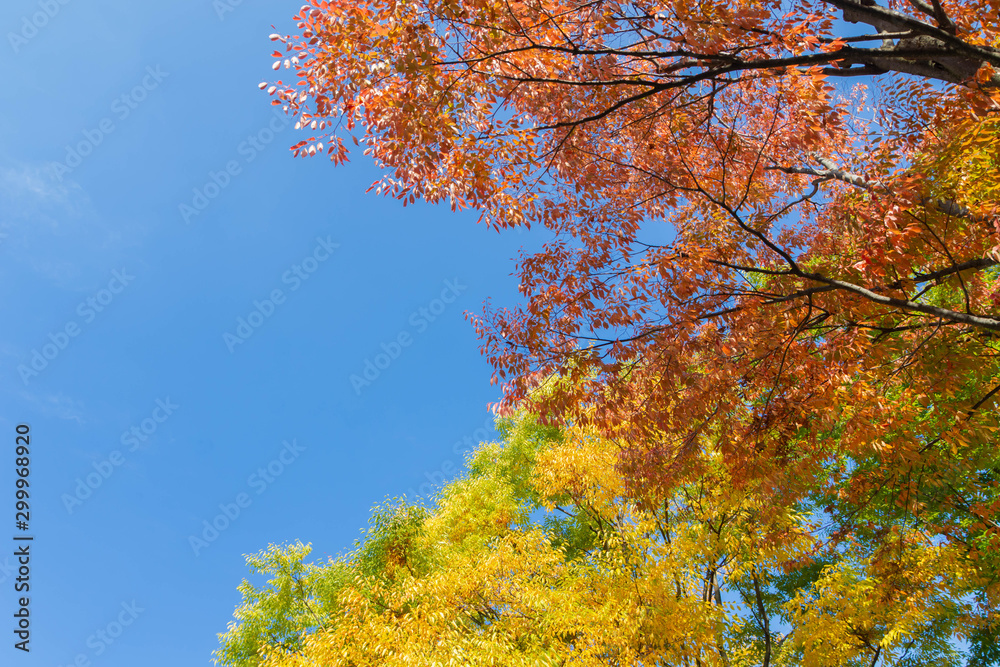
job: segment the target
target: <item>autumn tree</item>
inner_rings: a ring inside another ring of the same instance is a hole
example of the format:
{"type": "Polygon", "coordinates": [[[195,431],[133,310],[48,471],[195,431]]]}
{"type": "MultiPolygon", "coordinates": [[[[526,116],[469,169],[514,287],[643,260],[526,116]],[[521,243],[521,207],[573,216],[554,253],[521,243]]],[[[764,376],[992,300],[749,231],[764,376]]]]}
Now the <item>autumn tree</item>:
{"type": "Polygon", "coordinates": [[[339,164],[354,142],[386,172],[374,190],[411,202],[420,199],[480,210],[483,222],[499,229],[531,224],[551,230],[552,240],[517,263],[524,304],[488,309],[476,322],[509,406],[527,406],[549,424],[589,427],[619,447],[611,466],[627,480],[626,495],[642,508],[681,489],[708,433],[714,464],[738,493],[756,493],[775,518],[819,496],[839,538],[904,553],[912,530],[960,552],[983,572],[982,605],[995,604],[1000,539],[995,398],[1000,391],[997,175],[1000,1],[992,0],[678,0],[670,3],[459,0],[316,1],[299,11],[297,35],[276,35],[275,70],[284,66],[295,78],[261,85],[311,135],[292,148],[298,156],[326,153],[339,164]],[[541,395],[531,390],[552,378],[563,379],[541,395]]]}
{"type": "Polygon", "coordinates": [[[839,540],[830,534],[821,493],[777,512],[767,510],[767,494],[745,485],[737,488],[710,443],[714,436],[702,434],[675,490],[641,506],[629,496],[629,481],[615,467],[620,447],[587,428],[553,429],[524,414],[500,423],[501,442],[483,444],[470,456],[468,473],[442,489],[429,507],[394,500],[374,509],[370,530],[351,553],[323,564],[306,564],[307,546],[274,547],[248,559],[253,571],[271,577],[265,586],[242,585],[244,599],[216,657],[221,664],[237,667],[275,667],[383,665],[578,665],[777,666],[957,665],[964,661],[954,639],[973,638],[965,656],[967,664],[989,664],[996,656],[975,596],[982,592],[982,574],[957,546],[937,542],[928,531],[899,522],[889,544],[863,539],[839,540]]]}

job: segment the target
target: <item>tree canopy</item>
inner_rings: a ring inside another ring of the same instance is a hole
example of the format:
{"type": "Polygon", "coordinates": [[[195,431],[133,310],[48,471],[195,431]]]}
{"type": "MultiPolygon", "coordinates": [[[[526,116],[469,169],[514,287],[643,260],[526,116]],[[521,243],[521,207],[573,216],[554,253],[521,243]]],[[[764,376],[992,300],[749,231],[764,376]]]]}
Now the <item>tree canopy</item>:
{"type": "Polygon", "coordinates": [[[407,200],[450,201],[453,208],[474,207],[497,228],[541,224],[553,231],[553,240],[518,263],[525,305],[490,308],[476,321],[509,407],[531,399],[531,389],[553,373],[571,379],[531,408],[547,420],[590,419],[603,433],[632,443],[627,453],[651,480],[684,455],[687,438],[710,425],[718,429],[725,462],[738,478],[773,474],[772,481],[812,477],[840,450],[893,462],[881,484],[896,483],[928,457],[987,445],[994,419],[983,419],[1000,388],[996,350],[998,292],[996,190],[998,7],[994,0],[922,2],[713,0],[655,5],[616,2],[372,1],[307,4],[298,16],[300,35],[271,37],[286,48],[274,54],[297,78],[269,86],[274,102],[320,133],[293,146],[300,156],[326,151],[335,162],[346,160],[348,136],[387,172],[374,189],[407,200]]]}
{"type": "Polygon", "coordinates": [[[987,665],[998,657],[983,601],[984,570],[957,545],[939,541],[933,533],[903,521],[884,527],[888,536],[869,531],[841,540],[830,532],[829,514],[857,509],[818,492],[797,505],[773,512],[764,493],[736,487],[704,434],[698,446],[699,471],[655,503],[642,506],[628,496],[629,481],[615,469],[619,446],[588,429],[545,427],[528,414],[501,422],[502,442],[484,443],[470,455],[468,474],[444,487],[429,507],[395,499],[374,509],[370,529],[353,552],[324,564],[305,564],[309,549],[301,544],[271,548],[247,559],[255,572],[269,574],[270,582],[258,588],[244,581],[243,601],[216,657],[221,664],[237,667],[277,667],[387,665],[776,665],[960,665],[987,665]],[[957,638],[969,640],[964,657],[956,647],[957,638]]]}
{"type": "MultiPolygon", "coordinates": [[[[619,541],[571,548],[488,494],[506,525],[462,524],[491,550],[454,556],[452,567],[510,582],[488,616],[471,621],[421,589],[377,589],[390,610],[425,609],[422,622],[457,633],[437,648],[411,641],[436,655],[497,640],[491,651],[625,664],[772,664],[947,664],[955,631],[979,647],[993,646],[1000,538],[996,402],[1000,389],[1000,230],[997,206],[1000,126],[1000,2],[996,0],[675,0],[669,3],[541,0],[314,0],[297,14],[297,35],[273,34],[275,64],[295,77],[261,85],[309,136],[292,147],[297,156],[325,154],[340,164],[354,143],[385,172],[373,190],[411,203],[419,199],[475,209],[493,227],[543,226],[552,240],[517,261],[523,304],[488,305],[475,324],[504,391],[503,414],[525,411],[579,447],[597,447],[590,464],[518,498],[545,506],[546,489],[573,489],[581,499],[600,479],[619,541]],[[647,619],[668,617],[686,630],[680,635],[647,619]],[[607,590],[646,583],[614,603],[607,590]],[[685,561],[668,547],[686,534],[685,561]],[[548,635],[523,619],[547,617],[548,635]],[[666,572],[676,579],[671,603],[666,587],[666,572]],[[668,516],[681,533],[659,531],[668,516]],[[572,608],[576,626],[557,614],[572,608]],[[618,560],[598,567],[594,554],[618,560]]],[[[351,598],[375,637],[405,637],[411,626],[383,626],[362,598],[351,598]]],[[[447,514],[448,495],[433,513],[403,512],[421,536],[447,514]]],[[[460,603],[465,593],[440,582],[440,599],[460,603]]],[[[413,583],[438,567],[431,554],[413,583]]],[[[394,526],[399,508],[378,514],[394,526]]]]}

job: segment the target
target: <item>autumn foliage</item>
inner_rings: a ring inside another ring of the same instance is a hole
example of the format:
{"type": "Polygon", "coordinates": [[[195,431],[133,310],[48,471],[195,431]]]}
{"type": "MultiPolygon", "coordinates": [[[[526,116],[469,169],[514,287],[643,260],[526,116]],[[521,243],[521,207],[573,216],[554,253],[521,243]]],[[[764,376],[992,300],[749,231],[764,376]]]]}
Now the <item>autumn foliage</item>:
{"type": "MultiPolygon", "coordinates": [[[[268,94],[313,135],[292,148],[298,156],[326,153],[339,164],[354,142],[386,172],[374,190],[411,202],[419,199],[479,210],[485,223],[501,230],[521,225],[546,227],[553,239],[517,263],[524,304],[488,309],[475,322],[503,387],[505,409],[526,408],[548,424],[578,427],[616,444],[608,466],[622,476],[622,497],[648,513],[715,469],[734,494],[751,494],[766,525],[807,502],[817,502],[837,544],[870,543],[873,568],[900,568],[919,540],[948,550],[951,566],[972,571],[983,619],[998,603],[998,469],[995,399],[1000,390],[1000,307],[997,151],[1000,138],[1000,3],[995,0],[677,0],[669,3],[460,0],[314,1],[297,15],[299,34],[271,36],[285,50],[273,54],[295,79],[270,83],[268,94]]],[[[831,619],[849,608],[829,608],[831,619]]]]}
{"type": "Polygon", "coordinates": [[[395,500],[376,508],[367,534],[350,554],[324,563],[307,563],[308,546],[273,546],[247,559],[255,572],[268,576],[266,585],[242,584],[243,601],[216,657],[231,667],[279,667],[387,665],[522,666],[690,665],[738,667],[785,665],[858,667],[874,665],[957,665],[963,660],[954,638],[971,639],[966,655],[971,664],[987,664],[998,656],[974,595],[983,582],[958,545],[937,543],[925,530],[905,524],[894,525],[888,545],[865,535],[842,543],[831,539],[821,510],[809,501],[775,512],[766,509],[766,494],[735,486],[717,454],[705,454],[702,473],[650,507],[639,507],[629,497],[627,480],[615,469],[619,446],[586,430],[543,427],[527,414],[500,423],[501,442],[483,443],[470,459],[468,474],[444,487],[431,508],[395,500]]]}

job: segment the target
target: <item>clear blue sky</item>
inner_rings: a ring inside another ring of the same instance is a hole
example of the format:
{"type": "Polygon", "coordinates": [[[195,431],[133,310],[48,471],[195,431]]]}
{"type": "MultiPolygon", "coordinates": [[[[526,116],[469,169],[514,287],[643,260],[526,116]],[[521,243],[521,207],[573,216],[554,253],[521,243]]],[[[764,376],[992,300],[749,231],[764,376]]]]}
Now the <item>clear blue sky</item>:
{"type": "Polygon", "coordinates": [[[120,0],[7,0],[0,10],[0,67],[4,73],[0,141],[0,431],[0,619],[0,665],[206,666],[239,598],[235,588],[245,573],[243,554],[295,538],[313,543],[316,557],[349,549],[377,501],[412,490],[461,464],[464,439],[487,423],[486,405],[499,397],[465,311],[479,312],[485,298],[508,304],[517,296],[512,257],[532,235],[500,235],[475,224],[475,216],[427,206],[407,207],[363,192],[378,175],[362,156],[338,169],[323,159],[294,160],[286,149],[300,137],[275,118],[257,83],[271,76],[269,32],[290,32],[299,3],[222,0],[139,3],[120,0]],[[31,426],[31,652],[14,650],[14,425],[31,426]],[[189,540],[241,497],[240,516],[196,552],[189,540]],[[363,375],[367,359],[384,366],[371,384],[351,383],[351,374],[363,375]],[[401,335],[403,343],[394,359],[377,355],[401,335]]]}

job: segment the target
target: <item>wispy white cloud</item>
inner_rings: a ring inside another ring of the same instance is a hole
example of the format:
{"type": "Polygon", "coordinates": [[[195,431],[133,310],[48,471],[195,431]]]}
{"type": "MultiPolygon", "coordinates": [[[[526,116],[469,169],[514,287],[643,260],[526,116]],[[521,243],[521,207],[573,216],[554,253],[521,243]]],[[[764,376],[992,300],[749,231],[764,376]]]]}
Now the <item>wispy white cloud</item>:
{"type": "Polygon", "coordinates": [[[96,211],[86,190],[70,178],[56,179],[49,167],[42,165],[21,163],[0,165],[0,251],[10,259],[5,265],[12,270],[15,264],[18,275],[23,280],[26,271],[52,286],[62,289],[76,290],[90,288],[88,277],[95,272],[106,271],[106,267],[116,261],[126,243],[121,229],[113,227],[96,211]]]}
{"type": "Polygon", "coordinates": [[[37,393],[22,389],[19,393],[21,406],[28,409],[33,416],[39,418],[73,421],[82,425],[86,420],[86,414],[84,404],[80,401],[66,395],[61,392],[49,393],[37,393]]]}
{"type": "MultiPolygon", "coordinates": [[[[53,178],[50,170],[46,167],[35,165],[22,164],[14,167],[0,167],[0,197],[2,197],[4,218],[18,218],[36,215],[39,211],[68,213],[74,216],[80,216],[91,212],[90,202],[85,191],[75,182],[69,179],[64,179],[60,182],[53,178]]],[[[53,218],[46,222],[56,222],[53,218]]]]}

